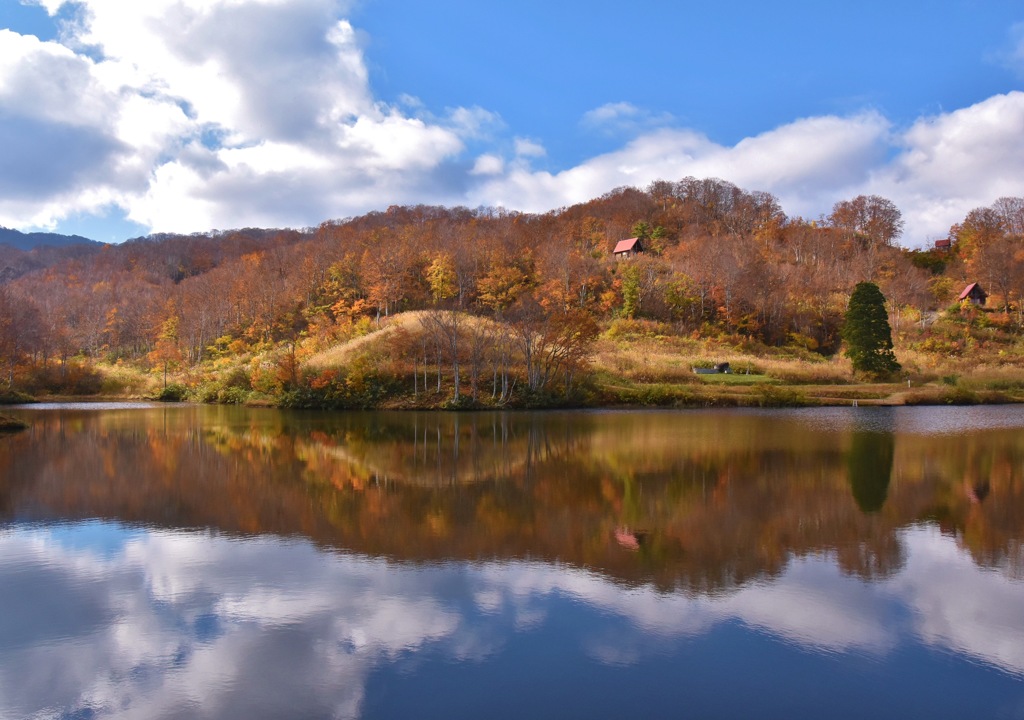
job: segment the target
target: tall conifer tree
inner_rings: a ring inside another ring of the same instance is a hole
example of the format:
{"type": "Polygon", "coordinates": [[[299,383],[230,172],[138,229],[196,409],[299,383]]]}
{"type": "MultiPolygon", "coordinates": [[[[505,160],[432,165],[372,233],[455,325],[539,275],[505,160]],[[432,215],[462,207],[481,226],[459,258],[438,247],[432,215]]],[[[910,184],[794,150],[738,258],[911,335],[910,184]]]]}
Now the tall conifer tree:
{"type": "Polygon", "coordinates": [[[874,376],[884,376],[898,371],[901,367],[894,355],[890,328],[884,297],[877,285],[869,282],[861,282],[856,287],[850,299],[842,332],[842,336],[847,346],[844,354],[851,359],[854,371],[874,376]]]}

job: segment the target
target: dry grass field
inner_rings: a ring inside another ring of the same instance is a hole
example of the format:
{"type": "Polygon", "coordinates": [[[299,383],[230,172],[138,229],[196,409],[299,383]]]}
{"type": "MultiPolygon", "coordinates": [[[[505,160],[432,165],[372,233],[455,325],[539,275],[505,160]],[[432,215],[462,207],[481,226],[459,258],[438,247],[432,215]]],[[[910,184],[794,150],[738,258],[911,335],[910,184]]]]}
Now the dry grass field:
{"type": "MultiPolygon", "coordinates": [[[[905,371],[886,382],[867,382],[855,376],[848,360],[840,353],[829,358],[792,348],[760,348],[750,353],[719,341],[652,333],[626,333],[606,328],[592,348],[590,385],[594,404],[623,405],[725,406],[962,404],[1024,401],[1024,356],[1014,348],[990,348],[967,358],[915,349],[909,341],[897,345],[896,351],[905,371]],[[708,368],[720,363],[730,363],[730,374],[696,374],[693,368],[708,368]]],[[[399,332],[413,342],[424,332],[421,311],[393,315],[370,333],[333,346],[308,358],[303,365],[312,371],[343,367],[357,358],[382,357],[399,332]]]]}

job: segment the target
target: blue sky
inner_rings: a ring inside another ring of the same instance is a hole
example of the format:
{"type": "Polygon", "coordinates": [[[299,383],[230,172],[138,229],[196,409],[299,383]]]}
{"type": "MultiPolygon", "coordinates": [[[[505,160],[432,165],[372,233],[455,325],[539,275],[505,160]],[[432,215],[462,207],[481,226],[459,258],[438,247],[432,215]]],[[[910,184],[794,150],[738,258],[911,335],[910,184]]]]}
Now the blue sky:
{"type": "Polygon", "coordinates": [[[110,242],[153,231],[191,232],[246,226],[307,226],[396,204],[497,205],[524,211],[543,211],[591,198],[618,186],[709,175],[777,195],[788,214],[817,218],[839,200],[870,192],[893,199],[908,221],[903,243],[915,247],[941,236],[970,209],[1024,190],[1024,5],[1017,0],[827,3],[805,1],[712,3],[504,2],[361,0],[81,0],[0,0],[0,108],[0,183],[0,226],[78,233],[110,242]]]}

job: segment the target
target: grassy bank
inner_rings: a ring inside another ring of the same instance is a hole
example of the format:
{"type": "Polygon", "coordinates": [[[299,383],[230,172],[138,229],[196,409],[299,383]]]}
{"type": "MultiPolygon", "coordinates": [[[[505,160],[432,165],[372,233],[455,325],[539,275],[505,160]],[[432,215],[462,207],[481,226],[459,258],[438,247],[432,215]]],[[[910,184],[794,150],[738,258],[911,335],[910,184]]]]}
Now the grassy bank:
{"type": "MultiPolygon", "coordinates": [[[[523,368],[504,369],[500,379],[496,362],[478,362],[475,367],[465,357],[460,367],[460,393],[456,401],[453,365],[445,358],[439,368],[420,313],[403,313],[378,324],[365,324],[360,333],[327,343],[309,337],[295,343],[267,344],[221,353],[195,366],[171,368],[164,383],[164,368],[81,362],[26,379],[22,386],[32,392],[0,394],[0,402],[24,402],[34,397],[141,398],[170,401],[333,409],[380,408],[405,409],[459,409],[581,407],[771,407],[970,404],[1024,402],[1024,344],[1011,335],[999,336],[988,331],[977,341],[957,323],[910,329],[897,336],[897,355],[904,369],[886,382],[874,382],[855,376],[848,360],[840,354],[826,357],[799,345],[767,348],[744,337],[680,335],[660,322],[618,320],[601,329],[570,383],[554,383],[529,391],[523,368]],[[708,369],[727,362],[730,373],[709,373],[708,369]]],[[[474,318],[472,328],[487,322],[474,318]]]]}

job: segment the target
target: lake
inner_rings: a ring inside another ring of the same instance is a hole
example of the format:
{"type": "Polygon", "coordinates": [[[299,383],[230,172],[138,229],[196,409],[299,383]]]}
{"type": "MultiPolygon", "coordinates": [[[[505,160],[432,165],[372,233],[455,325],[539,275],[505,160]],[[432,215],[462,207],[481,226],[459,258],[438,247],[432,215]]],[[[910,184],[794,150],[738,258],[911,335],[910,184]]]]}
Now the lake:
{"type": "Polygon", "coordinates": [[[4,408],[33,426],[26,432],[0,436],[0,718],[1024,718],[1024,407],[505,413],[298,413],[216,406],[101,404],[4,408]]]}

